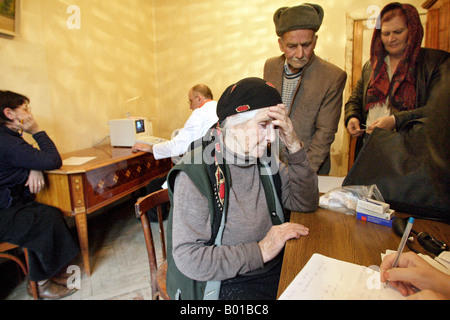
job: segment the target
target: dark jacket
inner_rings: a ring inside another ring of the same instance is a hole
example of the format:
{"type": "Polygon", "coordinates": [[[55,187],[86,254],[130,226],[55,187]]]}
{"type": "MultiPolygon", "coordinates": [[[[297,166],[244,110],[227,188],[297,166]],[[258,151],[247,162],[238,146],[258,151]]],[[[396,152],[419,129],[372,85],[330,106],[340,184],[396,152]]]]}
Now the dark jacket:
{"type": "MultiPolygon", "coordinates": [[[[448,72],[450,64],[449,53],[445,51],[426,48],[421,48],[416,64],[416,106],[414,110],[395,113],[394,116],[396,120],[396,129],[400,128],[403,124],[412,119],[424,117],[428,108],[421,108],[427,106],[428,99],[432,96],[432,91],[437,87],[441,80],[443,72],[448,72]]],[[[366,96],[369,83],[372,73],[372,69],[370,61],[364,65],[361,76],[354,90],[352,95],[345,106],[345,126],[352,117],[358,118],[361,124],[365,124],[367,116],[366,105],[366,96]]]]}
{"type": "Polygon", "coordinates": [[[44,131],[39,132],[33,135],[34,140],[38,143],[39,149],[35,148],[24,140],[19,134],[3,126],[0,126],[0,210],[11,206],[13,196],[28,197],[31,195],[28,188],[19,189],[26,183],[30,170],[38,170],[40,171],[57,169],[61,167],[62,161],[56,146],[44,131]],[[18,190],[25,191],[20,195],[14,195],[18,190]]]}

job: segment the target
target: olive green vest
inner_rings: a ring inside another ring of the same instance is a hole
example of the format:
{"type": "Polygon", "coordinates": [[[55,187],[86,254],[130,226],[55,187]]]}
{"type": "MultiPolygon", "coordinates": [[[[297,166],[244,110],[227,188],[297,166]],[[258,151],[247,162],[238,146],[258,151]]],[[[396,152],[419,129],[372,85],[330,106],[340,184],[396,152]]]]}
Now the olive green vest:
{"type": "MultiPolygon", "coordinates": [[[[212,240],[215,245],[220,245],[227,210],[230,185],[230,175],[228,166],[226,164],[224,173],[226,184],[223,217],[215,217],[214,210],[214,206],[215,196],[208,175],[208,166],[206,163],[198,164],[193,164],[195,156],[202,152],[202,148],[197,148],[187,155],[168,173],[168,186],[171,205],[167,229],[167,255],[168,269],[166,279],[167,292],[172,299],[193,300],[218,299],[220,288],[220,281],[196,281],[187,277],[178,270],[173,259],[172,252],[173,199],[175,180],[177,174],[181,171],[185,172],[197,188],[208,201],[211,225],[213,225],[215,219],[221,219],[222,223],[218,233],[212,235],[212,240]]],[[[284,222],[283,212],[279,198],[281,194],[281,180],[278,172],[273,176],[261,173],[265,168],[264,164],[259,164],[260,172],[260,177],[265,193],[269,210],[273,224],[277,225],[284,222]]]]}

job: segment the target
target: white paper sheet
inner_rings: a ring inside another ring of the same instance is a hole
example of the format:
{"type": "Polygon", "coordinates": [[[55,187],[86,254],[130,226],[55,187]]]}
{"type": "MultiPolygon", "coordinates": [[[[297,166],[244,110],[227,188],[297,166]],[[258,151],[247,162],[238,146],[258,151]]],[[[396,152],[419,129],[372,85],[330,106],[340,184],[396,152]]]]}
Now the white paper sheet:
{"type": "Polygon", "coordinates": [[[446,267],[443,270],[445,273],[450,274],[450,251],[444,251],[434,260],[438,261],[442,266],[446,267]]]}
{"type": "Polygon", "coordinates": [[[318,182],[319,192],[322,193],[326,193],[329,191],[342,186],[343,180],[344,182],[345,177],[322,176],[321,176],[318,176],[318,182]]]}
{"type": "Polygon", "coordinates": [[[65,160],[63,160],[63,165],[70,166],[76,166],[84,164],[96,158],[97,157],[72,157],[65,160]]]}
{"type": "Polygon", "coordinates": [[[405,299],[396,289],[390,286],[384,287],[384,283],[381,283],[379,271],[362,266],[334,259],[318,254],[314,254],[302,270],[279,298],[281,300],[382,300],[405,299]]]}

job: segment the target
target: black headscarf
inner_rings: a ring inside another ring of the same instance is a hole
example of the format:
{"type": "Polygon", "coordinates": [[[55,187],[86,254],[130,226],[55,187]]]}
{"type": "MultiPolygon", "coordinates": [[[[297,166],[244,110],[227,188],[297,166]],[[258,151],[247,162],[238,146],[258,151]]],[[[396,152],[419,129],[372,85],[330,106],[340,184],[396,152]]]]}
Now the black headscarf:
{"type": "Polygon", "coordinates": [[[270,83],[262,79],[253,77],[244,79],[228,87],[222,95],[218,102],[217,109],[217,115],[221,124],[227,117],[244,112],[278,105],[282,103],[282,100],[280,95],[276,88],[270,83]]]}
{"type": "Polygon", "coordinates": [[[214,222],[212,226],[212,236],[208,244],[213,245],[219,229],[224,206],[227,181],[227,170],[222,147],[220,143],[222,132],[220,125],[227,117],[244,112],[255,110],[277,105],[282,103],[281,97],[279,93],[271,83],[259,78],[246,78],[228,87],[222,95],[218,102],[217,109],[217,114],[220,121],[208,132],[208,139],[203,139],[203,150],[211,151],[211,154],[205,155],[214,159],[208,166],[208,174],[215,198],[214,215],[215,215],[214,222]]]}

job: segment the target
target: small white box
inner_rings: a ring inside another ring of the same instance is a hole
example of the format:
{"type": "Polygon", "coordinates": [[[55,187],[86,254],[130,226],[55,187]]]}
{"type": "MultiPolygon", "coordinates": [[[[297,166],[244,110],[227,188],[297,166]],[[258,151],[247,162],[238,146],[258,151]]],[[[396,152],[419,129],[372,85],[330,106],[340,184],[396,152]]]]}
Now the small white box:
{"type": "Polygon", "coordinates": [[[381,214],[376,213],[374,212],[360,207],[360,208],[357,209],[357,212],[365,215],[369,215],[375,217],[386,220],[390,220],[394,217],[395,211],[396,210],[390,209],[389,208],[388,212],[381,214]]]}
{"type": "Polygon", "coordinates": [[[357,201],[357,210],[358,212],[358,208],[362,208],[378,214],[383,214],[389,211],[390,207],[389,204],[374,200],[365,198],[364,198],[357,201]]]}

